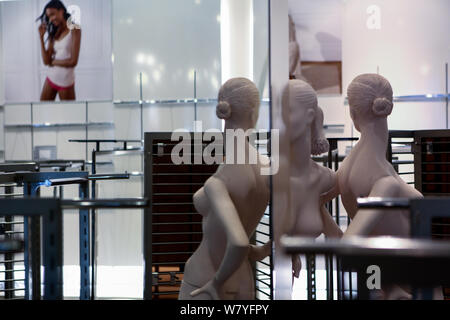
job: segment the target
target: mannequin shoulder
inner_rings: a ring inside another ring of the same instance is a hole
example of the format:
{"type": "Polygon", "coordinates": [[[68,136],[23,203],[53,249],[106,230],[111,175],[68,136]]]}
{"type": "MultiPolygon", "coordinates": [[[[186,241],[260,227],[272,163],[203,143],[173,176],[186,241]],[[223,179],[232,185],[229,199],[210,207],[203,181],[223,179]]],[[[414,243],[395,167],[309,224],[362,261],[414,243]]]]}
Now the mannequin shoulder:
{"type": "Polygon", "coordinates": [[[251,167],[243,165],[227,164],[221,164],[214,175],[207,180],[207,183],[209,180],[213,181],[216,179],[220,180],[227,188],[228,190],[233,191],[237,189],[246,189],[256,184],[256,180],[254,175],[254,171],[251,167]]]}
{"type": "Polygon", "coordinates": [[[320,185],[321,193],[327,192],[335,186],[337,182],[337,173],[331,169],[327,167],[320,165],[316,163],[316,169],[318,170],[320,179],[319,181],[320,185]]]}

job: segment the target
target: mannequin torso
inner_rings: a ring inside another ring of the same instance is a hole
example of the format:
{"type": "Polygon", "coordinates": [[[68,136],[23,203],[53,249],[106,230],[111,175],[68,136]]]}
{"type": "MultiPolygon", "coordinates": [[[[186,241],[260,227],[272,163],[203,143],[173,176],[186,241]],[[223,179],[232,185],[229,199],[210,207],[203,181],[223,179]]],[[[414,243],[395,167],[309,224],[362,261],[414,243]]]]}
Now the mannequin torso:
{"type": "Polygon", "coordinates": [[[300,234],[309,237],[317,237],[324,232],[324,222],[321,213],[319,199],[320,195],[330,190],[335,182],[333,172],[329,169],[318,164],[314,161],[310,159],[310,168],[302,176],[291,176],[290,181],[291,188],[295,193],[291,198],[291,207],[295,215],[295,220],[291,234],[300,234]]]}
{"type": "MultiPolygon", "coordinates": [[[[260,159],[261,155],[251,146],[247,144],[249,152],[255,153],[258,158],[258,164],[222,164],[213,176],[224,183],[235,206],[240,220],[248,238],[253,234],[267,207],[270,195],[268,176],[260,175],[262,165],[260,159]]],[[[186,263],[184,281],[188,284],[196,288],[202,287],[215,275],[224,257],[227,245],[227,237],[220,220],[211,209],[208,198],[203,187],[196,192],[193,198],[194,204],[199,213],[203,216],[202,224],[203,238],[198,248],[186,263]]],[[[254,285],[252,269],[247,257],[239,268],[225,283],[223,289],[226,299],[254,299],[254,285]]]]}
{"type": "MultiPolygon", "coordinates": [[[[370,143],[365,145],[363,141],[357,144],[351,152],[344,160],[338,171],[338,182],[343,204],[350,218],[354,219],[358,211],[357,204],[357,197],[370,197],[375,185],[379,185],[381,189],[386,190],[384,197],[398,197],[415,198],[423,196],[418,191],[405,183],[387,160],[384,153],[377,152],[370,143]]],[[[410,228],[409,223],[408,212],[396,210],[394,211],[386,211],[381,220],[375,225],[368,235],[376,236],[387,235],[409,237],[410,228]]],[[[360,213],[364,216],[364,211],[360,213]]]]}
{"type": "Polygon", "coordinates": [[[283,95],[283,107],[288,111],[290,144],[290,211],[289,222],[290,229],[286,232],[292,235],[298,235],[315,238],[324,233],[330,237],[340,237],[342,232],[329,213],[320,202],[322,194],[329,192],[336,183],[336,173],[312,160],[310,155],[319,155],[328,151],[329,145],[323,131],[324,114],[317,102],[317,96],[313,88],[306,81],[298,80],[289,80],[283,95]]]}

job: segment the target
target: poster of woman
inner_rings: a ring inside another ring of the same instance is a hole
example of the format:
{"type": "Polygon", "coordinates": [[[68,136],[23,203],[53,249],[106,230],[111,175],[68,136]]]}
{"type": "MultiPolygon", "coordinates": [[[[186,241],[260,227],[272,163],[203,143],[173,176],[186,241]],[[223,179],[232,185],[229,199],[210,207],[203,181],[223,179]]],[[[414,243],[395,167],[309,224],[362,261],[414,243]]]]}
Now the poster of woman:
{"type": "Polygon", "coordinates": [[[42,90],[40,99],[41,101],[54,100],[58,94],[60,100],[76,100],[75,85],[75,74],[74,70],[78,63],[81,40],[81,27],[72,23],[71,14],[67,12],[65,5],[59,0],[51,0],[45,7],[42,14],[38,18],[41,23],[39,27],[39,37],[40,41],[42,58],[44,65],[48,66],[47,76],[42,90]],[[47,33],[47,39],[43,39],[47,33]]]}
{"type": "Polygon", "coordinates": [[[111,0],[34,0],[32,1],[14,1],[0,2],[1,40],[4,89],[5,103],[18,103],[44,101],[87,101],[112,100],[112,71],[111,0]]]}

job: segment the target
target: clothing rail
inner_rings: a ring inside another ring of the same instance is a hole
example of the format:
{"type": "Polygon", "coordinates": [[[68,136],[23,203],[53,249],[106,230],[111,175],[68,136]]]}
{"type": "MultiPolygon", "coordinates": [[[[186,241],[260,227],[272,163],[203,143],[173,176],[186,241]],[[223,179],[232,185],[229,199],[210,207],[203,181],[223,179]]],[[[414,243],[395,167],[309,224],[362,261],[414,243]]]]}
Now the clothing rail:
{"type": "MultiPolygon", "coordinates": [[[[450,242],[437,241],[424,239],[411,239],[387,237],[350,237],[343,239],[328,239],[324,241],[316,241],[315,239],[298,237],[282,237],[281,244],[287,254],[313,254],[336,255],[342,264],[343,268],[356,271],[358,281],[358,299],[362,300],[371,299],[371,293],[366,282],[370,274],[368,276],[368,266],[377,266],[382,273],[380,276],[384,284],[406,284],[418,288],[429,288],[440,285],[446,285],[450,284],[450,242]]],[[[433,299],[430,289],[422,291],[421,295],[416,288],[413,295],[415,299],[433,299]]]]}

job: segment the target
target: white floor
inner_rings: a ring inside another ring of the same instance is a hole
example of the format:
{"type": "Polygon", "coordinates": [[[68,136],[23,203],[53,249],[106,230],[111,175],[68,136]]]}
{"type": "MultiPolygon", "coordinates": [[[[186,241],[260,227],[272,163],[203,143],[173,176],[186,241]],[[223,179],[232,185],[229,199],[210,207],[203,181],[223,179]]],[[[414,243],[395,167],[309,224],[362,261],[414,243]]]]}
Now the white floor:
{"type": "MultiPolygon", "coordinates": [[[[119,266],[115,267],[109,266],[97,266],[97,299],[143,299],[143,280],[144,278],[142,266],[119,266]]],[[[64,266],[63,274],[64,280],[64,296],[68,298],[75,298],[79,297],[80,281],[79,266],[64,266]]],[[[307,300],[307,294],[306,285],[307,275],[306,270],[302,270],[300,274],[300,278],[294,280],[292,300],[307,300]]],[[[324,269],[316,269],[316,292],[317,300],[326,300],[326,274],[324,269]]],[[[24,279],[24,272],[16,272],[15,279],[24,279]]],[[[24,288],[24,282],[16,282],[16,288],[24,288]]],[[[17,296],[23,294],[23,292],[17,292],[17,296]]],[[[264,295],[260,295],[260,299],[265,299],[264,295]]],[[[267,291],[266,287],[260,289],[267,291]]],[[[0,282],[0,287],[4,285],[0,282]]],[[[336,273],[334,278],[336,282],[336,273]]],[[[269,270],[262,270],[267,272],[269,270]]]]}

